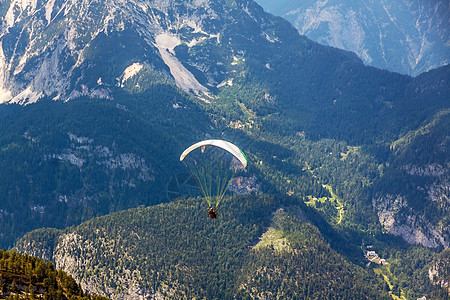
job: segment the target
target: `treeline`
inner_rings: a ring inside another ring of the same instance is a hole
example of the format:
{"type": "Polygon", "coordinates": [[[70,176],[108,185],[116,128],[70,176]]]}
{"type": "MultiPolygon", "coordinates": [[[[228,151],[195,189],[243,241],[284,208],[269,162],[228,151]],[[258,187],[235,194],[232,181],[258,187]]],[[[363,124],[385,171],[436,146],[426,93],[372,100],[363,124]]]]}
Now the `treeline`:
{"type": "Polygon", "coordinates": [[[63,300],[67,299],[92,300],[100,300],[108,298],[95,295],[90,295],[83,291],[80,285],[70,276],[61,270],[56,270],[54,266],[51,262],[45,262],[35,257],[30,256],[11,251],[0,250],[0,299],[54,299],[63,300]]]}

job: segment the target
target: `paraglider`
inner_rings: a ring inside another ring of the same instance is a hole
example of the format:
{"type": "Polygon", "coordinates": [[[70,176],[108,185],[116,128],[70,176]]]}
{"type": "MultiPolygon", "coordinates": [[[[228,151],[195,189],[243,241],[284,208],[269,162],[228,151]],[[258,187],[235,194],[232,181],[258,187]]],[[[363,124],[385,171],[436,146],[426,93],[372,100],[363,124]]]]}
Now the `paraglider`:
{"type": "Polygon", "coordinates": [[[210,218],[212,218],[216,219],[217,217],[217,208],[215,211],[211,206],[210,208],[209,206],[208,211],[210,218]]]}
{"type": "Polygon", "coordinates": [[[247,164],[247,159],[242,151],[235,145],[225,140],[211,139],[199,142],[194,144],[189,147],[181,154],[180,159],[189,169],[192,175],[195,179],[208,205],[208,213],[211,218],[217,218],[218,205],[226,193],[232,179],[237,171],[246,168],[247,164]]]}

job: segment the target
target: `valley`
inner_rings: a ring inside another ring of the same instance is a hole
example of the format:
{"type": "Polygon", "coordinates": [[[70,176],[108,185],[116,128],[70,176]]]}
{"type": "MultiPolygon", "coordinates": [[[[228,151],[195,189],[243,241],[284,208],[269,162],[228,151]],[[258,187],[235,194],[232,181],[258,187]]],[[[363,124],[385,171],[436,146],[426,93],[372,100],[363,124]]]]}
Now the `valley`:
{"type": "Polygon", "coordinates": [[[86,292],[114,299],[308,298],[387,299],[400,298],[448,299],[448,258],[450,238],[449,171],[449,130],[450,67],[446,65],[413,77],[366,66],[356,54],[319,44],[302,35],[288,21],[268,14],[252,0],[151,1],[65,0],[28,2],[0,0],[0,177],[0,248],[10,249],[48,261],[69,274],[86,292]],[[206,201],[188,178],[189,170],[180,160],[180,155],[188,146],[205,139],[224,139],[237,145],[249,160],[245,170],[240,170],[220,205],[217,219],[209,218],[206,201]],[[373,246],[378,257],[386,260],[389,266],[368,264],[361,243],[373,246]]]}

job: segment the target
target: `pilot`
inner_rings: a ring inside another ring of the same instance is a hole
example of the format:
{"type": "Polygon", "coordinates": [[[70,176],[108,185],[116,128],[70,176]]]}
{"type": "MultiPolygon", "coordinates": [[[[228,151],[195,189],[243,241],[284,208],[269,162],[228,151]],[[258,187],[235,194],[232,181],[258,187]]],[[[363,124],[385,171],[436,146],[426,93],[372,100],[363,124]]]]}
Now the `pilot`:
{"type": "Polygon", "coordinates": [[[216,219],[217,217],[217,210],[215,210],[211,207],[209,207],[208,210],[209,216],[212,218],[216,219]]]}

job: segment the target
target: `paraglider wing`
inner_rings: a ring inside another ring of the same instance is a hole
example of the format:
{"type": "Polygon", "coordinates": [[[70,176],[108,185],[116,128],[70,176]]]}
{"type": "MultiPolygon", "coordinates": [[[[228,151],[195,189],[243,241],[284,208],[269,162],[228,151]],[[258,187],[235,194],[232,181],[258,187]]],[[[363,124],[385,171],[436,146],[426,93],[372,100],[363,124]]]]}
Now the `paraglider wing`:
{"type": "Polygon", "coordinates": [[[229,152],[241,162],[244,168],[247,166],[247,160],[245,156],[241,150],[235,145],[227,141],[223,140],[211,139],[213,140],[206,140],[196,143],[189,147],[182,153],[180,157],[180,161],[183,161],[186,156],[192,151],[200,147],[206,146],[207,145],[216,146],[221,148],[229,152]]]}
{"type": "Polygon", "coordinates": [[[215,205],[216,209],[224,196],[232,179],[237,171],[247,166],[247,159],[243,153],[236,145],[224,140],[211,139],[199,142],[194,144],[189,147],[181,154],[180,159],[190,170],[198,185],[201,190],[204,197],[210,208],[215,205]]]}

